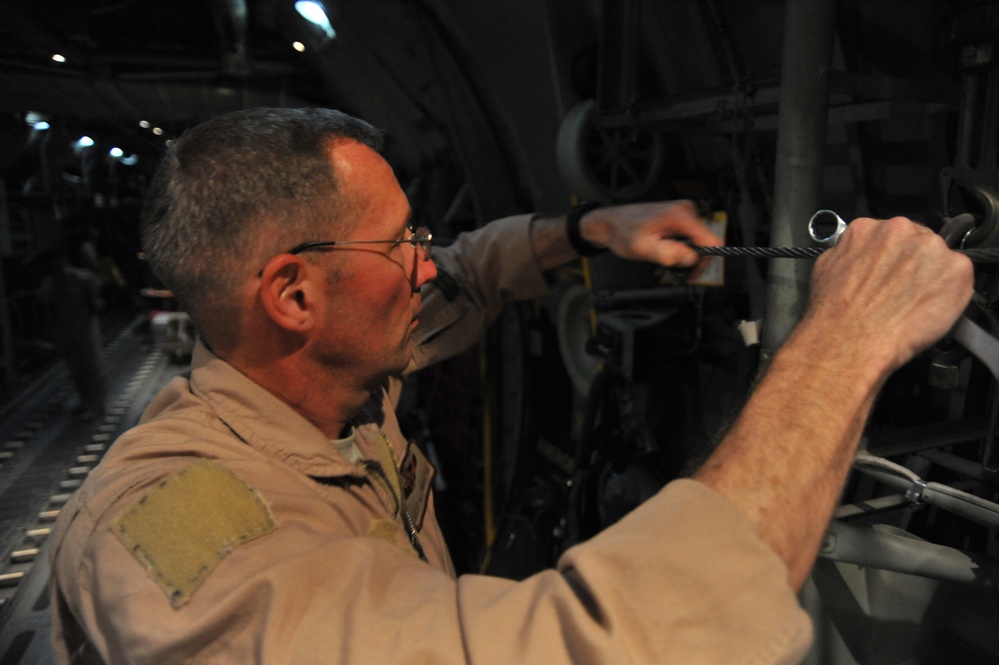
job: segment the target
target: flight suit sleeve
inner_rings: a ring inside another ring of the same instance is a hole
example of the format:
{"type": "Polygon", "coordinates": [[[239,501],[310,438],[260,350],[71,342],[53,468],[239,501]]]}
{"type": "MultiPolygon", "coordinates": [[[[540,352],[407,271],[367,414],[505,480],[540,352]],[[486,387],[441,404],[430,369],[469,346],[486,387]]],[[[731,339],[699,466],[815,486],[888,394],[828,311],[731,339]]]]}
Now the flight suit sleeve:
{"type": "Polygon", "coordinates": [[[420,321],[414,336],[413,361],[407,371],[422,368],[468,349],[478,341],[486,327],[497,317],[506,302],[540,297],[548,291],[548,283],[531,250],[530,233],[532,215],[517,215],[494,221],[477,230],[460,235],[452,245],[433,249],[433,258],[439,269],[438,278],[424,289],[420,321]]]}
{"type": "Polygon", "coordinates": [[[277,496],[271,504],[280,526],[267,534],[235,547],[205,578],[187,602],[176,606],[108,528],[95,530],[92,550],[81,570],[59,572],[89,579],[84,614],[102,629],[98,649],[108,663],[210,662],[215,664],[392,663],[596,665],[615,663],[755,664],[800,662],[810,641],[810,624],[788,583],[786,566],[757,538],[754,528],[724,499],[696,481],[677,481],[603,534],[566,552],[556,567],[520,582],[472,574],[455,579],[392,542],[317,529],[290,517],[277,496]]]}
{"type": "Polygon", "coordinates": [[[565,552],[555,570],[542,572],[519,586],[487,577],[464,577],[459,580],[459,604],[470,662],[619,663],[749,664],[800,663],[812,640],[812,626],[789,583],[787,568],[728,501],[697,481],[680,479],[598,536],[565,552]],[[508,626],[511,639],[489,637],[502,633],[502,626],[508,626]]]}

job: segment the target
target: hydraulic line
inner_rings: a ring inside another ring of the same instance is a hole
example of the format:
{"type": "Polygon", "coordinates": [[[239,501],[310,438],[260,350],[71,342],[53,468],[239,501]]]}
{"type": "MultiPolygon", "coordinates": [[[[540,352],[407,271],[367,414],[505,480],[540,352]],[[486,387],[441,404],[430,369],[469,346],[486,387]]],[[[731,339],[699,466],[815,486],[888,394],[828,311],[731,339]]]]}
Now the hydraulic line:
{"type": "Polygon", "coordinates": [[[936,506],[994,530],[999,530],[999,504],[939,483],[923,481],[916,473],[905,467],[889,460],[871,455],[865,452],[859,452],[855,458],[854,465],[857,470],[895,488],[906,492],[906,498],[916,505],[925,503],[936,506]]]}
{"type": "Polygon", "coordinates": [[[968,584],[994,589],[999,583],[999,566],[985,556],[927,542],[901,530],[885,525],[877,525],[873,527],[861,527],[835,521],[829,527],[820,556],[837,561],[935,579],[968,584]]]}

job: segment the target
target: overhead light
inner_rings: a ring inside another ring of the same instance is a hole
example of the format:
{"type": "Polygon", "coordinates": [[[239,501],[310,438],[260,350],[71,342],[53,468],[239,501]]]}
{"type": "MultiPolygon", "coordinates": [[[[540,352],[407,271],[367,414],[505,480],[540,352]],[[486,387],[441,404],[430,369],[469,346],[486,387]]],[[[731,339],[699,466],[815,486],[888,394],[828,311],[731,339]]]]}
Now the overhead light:
{"type": "Polygon", "coordinates": [[[163,130],[159,127],[154,127],[152,130],[153,134],[159,136],[163,134],[163,130]]]}
{"type": "Polygon", "coordinates": [[[76,141],[75,145],[79,148],[83,148],[92,147],[95,143],[93,139],[87,135],[83,135],[76,141]]]}
{"type": "Polygon", "coordinates": [[[66,58],[62,54],[56,53],[51,56],[52,60],[58,63],[64,63],[66,62],[66,58]]]}
{"type": "Polygon", "coordinates": [[[306,49],[305,45],[302,42],[298,41],[294,41],[292,45],[294,49],[295,50],[301,53],[305,51],[306,49]]]}
{"type": "Polygon", "coordinates": [[[33,126],[34,130],[42,131],[50,129],[51,126],[50,123],[44,120],[41,120],[34,123],[33,126]]]}
{"type": "Polygon", "coordinates": [[[28,111],[25,115],[25,123],[38,129],[48,129],[50,126],[45,115],[44,114],[32,111],[28,111]],[[45,126],[38,126],[43,125],[45,126]]]}
{"type": "Polygon", "coordinates": [[[120,161],[124,165],[130,166],[136,164],[139,160],[138,155],[133,154],[125,157],[122,157],[120,161]]]}
{"type": "Polygon", "coordinates": [[[317,0],[296,0],[295,7],[299,14],[316,26],[320,28],[326,35],[328,39],[334,39],[335,33],[331,25],[324,7],[322,3],[317,0]]]}
{"type": "Polygon", "coordinates": [[[139,123],[140,127],[144,128],[148,128],[150,127],[150,123],[149,122],[145,120],[141,120],[139,123]]]}
{"type": "Polygon", "coordinates": [[[123,157],[124,153],[122,149],[118,147],[112,147],[109,152],[110,156],[116,159],[123,157]]]}

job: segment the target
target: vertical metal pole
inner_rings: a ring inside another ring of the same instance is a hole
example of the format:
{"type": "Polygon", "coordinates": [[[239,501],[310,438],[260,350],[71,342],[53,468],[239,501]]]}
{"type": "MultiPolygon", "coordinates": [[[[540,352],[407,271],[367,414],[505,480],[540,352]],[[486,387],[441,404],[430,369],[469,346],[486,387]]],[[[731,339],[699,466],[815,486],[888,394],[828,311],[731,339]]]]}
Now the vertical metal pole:
{"type": "MultiPolygon", "coordinates": [[[[827,73],[831,60],[835,24],[836,0],[787,0],[786,5],[779,105],[774,211],[770,246],[802,246],[808,244],[807,221],[820,204],[823,159],[828,118],[828,84],[827,73]]],[[[764,365],[792,330],[804,311],[811,261],[770,260],[766,311],[763,326],[763,359],[764,365]]]]}

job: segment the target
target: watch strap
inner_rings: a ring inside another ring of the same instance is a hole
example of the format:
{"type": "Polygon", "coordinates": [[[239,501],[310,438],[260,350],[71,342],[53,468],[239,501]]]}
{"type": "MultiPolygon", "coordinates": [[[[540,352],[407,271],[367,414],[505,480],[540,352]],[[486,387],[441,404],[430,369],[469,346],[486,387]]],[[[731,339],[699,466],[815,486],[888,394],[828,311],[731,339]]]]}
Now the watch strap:
{"type": "Polygon", "coordinates": [[[596,255],[606,251],[606,247],[599,247],[590,243],[581,236],[580,225],[583,215],[601,206],[596,202],[581,202],[570,209],[566,217],[566,231],[568,239],[570,245],[580,256],[587,257],[596,255]]]}

